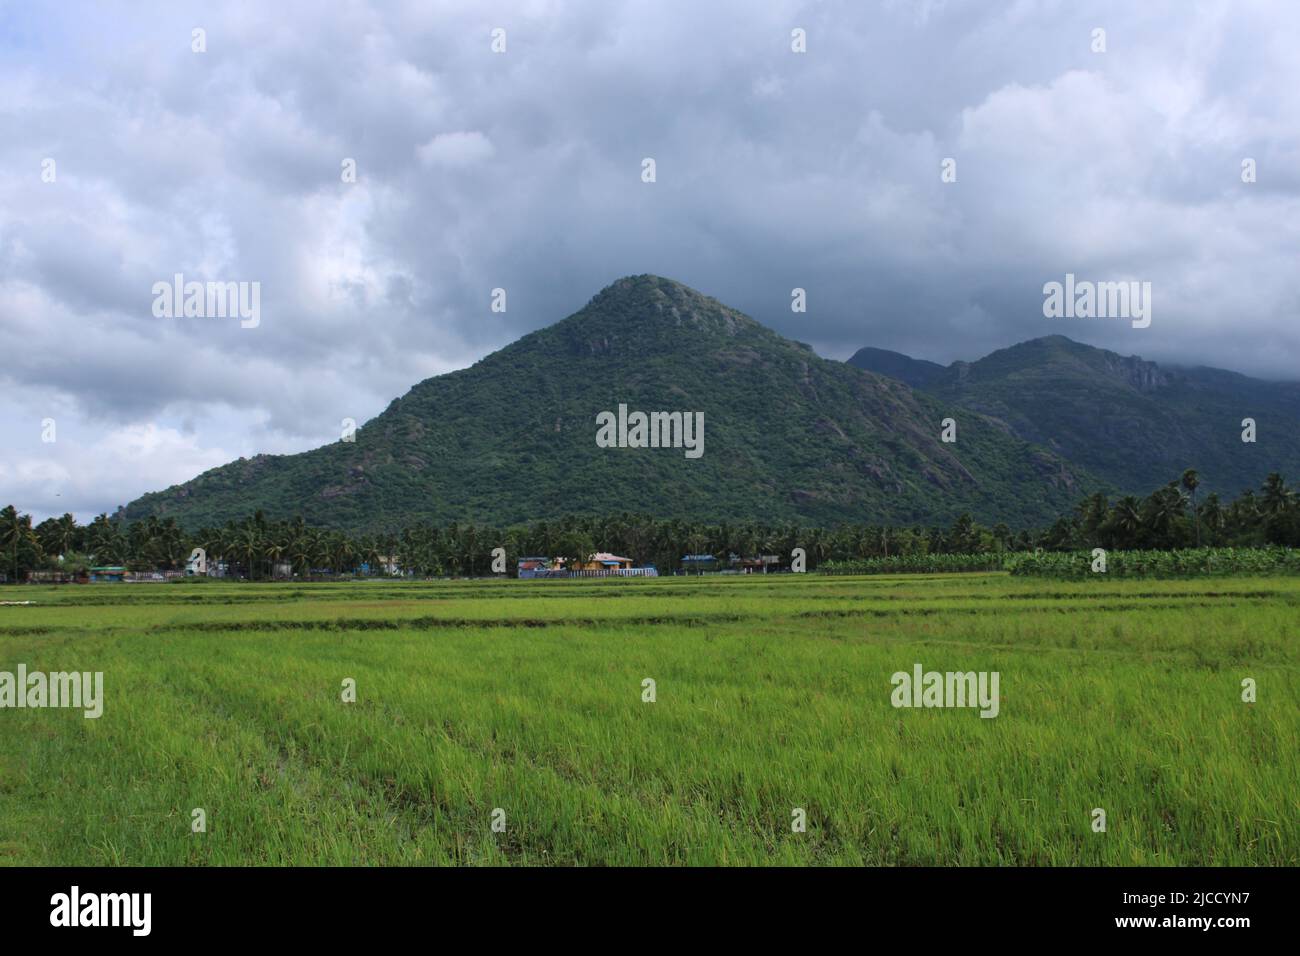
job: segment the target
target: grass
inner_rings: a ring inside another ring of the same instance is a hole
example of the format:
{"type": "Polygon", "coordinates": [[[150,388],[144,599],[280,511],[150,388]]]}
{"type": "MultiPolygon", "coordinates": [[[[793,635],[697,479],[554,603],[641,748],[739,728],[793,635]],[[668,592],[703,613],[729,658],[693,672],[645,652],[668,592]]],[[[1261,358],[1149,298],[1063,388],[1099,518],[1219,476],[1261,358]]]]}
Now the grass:
{"type": "Polygon", "coordinates": [[[1300,861],[1300,580],[1256,577],[1207,581],[1049,581],[969,574],[868,578],[801,576],[614,581],[143,585],[5,589],[4,599],[33,599],[35,606],[0,608],[0,669],[103,671],[106,703],[98,721],[71,710],[0,710],[0,864],[653,864],[1294,865],[1300,861]],[[990,721],[967,709],[893,709],[890,676],[919,662],[928,670],[999,671],[1002,712],[990,721]],[[1258,703],[1241,702],[1241,678],[1257,680],[1258,703]],[[192,809],[206,810],[207,833],[191,833],[192,809]],[[807,833],[791,832],[792,809],[807,811],[807,833]],[[339,699],[343,679],[356,680],[357,703],[339,699]],[[1106,810],[1107,832],[1092,832],[1092,808],[1106,810]],[[642,702],[642,679],[656,680],[656,702],[642,702]],[[493,809],[505,810],[505,832],[492,832],[493,809]]]}

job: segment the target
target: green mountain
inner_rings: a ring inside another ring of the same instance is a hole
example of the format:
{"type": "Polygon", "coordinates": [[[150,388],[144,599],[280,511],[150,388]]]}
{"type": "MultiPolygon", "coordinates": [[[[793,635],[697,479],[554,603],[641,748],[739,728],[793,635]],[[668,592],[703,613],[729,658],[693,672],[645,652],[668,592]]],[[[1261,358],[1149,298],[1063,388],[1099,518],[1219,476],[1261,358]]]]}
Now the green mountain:
{"type": "MultiPolygon", "coordinates": [[[[1215,368],[1165,368],[1137,357],[1125,357],[1054,335],[1002,349],[974,362],[956,362],[917,386],[942,401],[951,414],[963,408],[1002,421],[1013,436],[1048,447],[1084,470],[1125,491],[1143,494],[1195,466],[1206,489],[1234,496],[1247,488],[1258,488],[1269,471],[1300,477],[1300,384],[1262,381],[1215,368]],[[1256,443],[1242,442],[1242,419],[1254,418],[1257,428],[1256,443]]],[[[886,369],[907,368],[895,352],[882,362],[874,350],[862,350],[849,361],[857,367],[887,375],[886,369]]]]}
{"type": "Polygon", "coordinates": [[[925,360],[918,360],[901,353],[872,347],[864,347],[847,360],[849,364],[905,383],[914,388],[926,388],[945,374],[946,368],[940,364],[925,360]]]}
{"type": "Polygon", "coordinates": [[[946,404],[899,382],[818,356],[715,300],[668,279],[639,275],[614,282],[577,313],[489,355],[470,368],[422,381],[356,432],[355,442],[337,442],[302,454],[241,459],[163,491],[144,495],[124,509],[126,519],[175,516],[186,527],[221,523],[261,507],[269,517],[303,516],[309,523],[352,530],[398,528],[419,520],[488,522],[503,525],[581,513],[645,512],[663,518],[800,520],[811,523],[948,521],[967,510],[983,521],[1023,526],[1052,519],[1098,483],[1057,455],[1007,433],[1003,425],[963,413],[955,444],[939,440],[946,404]],[[597,447],[597,416],[625,404],[630,411],[704,413],[703,456],[689,459],[684,448],[597,447]]]}

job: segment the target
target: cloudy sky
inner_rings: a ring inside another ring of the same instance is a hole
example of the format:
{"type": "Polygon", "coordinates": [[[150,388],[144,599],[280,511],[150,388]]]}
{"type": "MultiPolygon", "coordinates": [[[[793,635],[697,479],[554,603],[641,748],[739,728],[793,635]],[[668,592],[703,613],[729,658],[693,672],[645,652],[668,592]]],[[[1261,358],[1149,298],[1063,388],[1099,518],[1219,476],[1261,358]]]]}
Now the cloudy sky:
{"type": "Polygon", "coordinates": [[[619,275],[651,272],[681,280],[838,359],[870,344],[948,363],[1051,332],[1158,361],[1216,365],[1271,378],[1300,378],[1300,57],[1300,5],[1290,2],[1114,2],[1015,0],[526,2],[98,2],[46,4],[0,1],[0,499],[40,518],[68,510],[83,519],[242,455],[303,450],[338,438],[342,418],[364,422],[422,378],[465,366],[527,332],[566,317],[619,275]],[[1042,285],[1065,276],[1152,282],[1153,322],[1044,318],[1042,285]],[[156,317],[153,284],[185,280],[260,283],[260,324],[244,329],[237,318],[156,317]],[[790,311],[792,288],[807,289],[808,312],[790,311]],[[490,310],[493,288],[507,290],[507,312],[490,310]],[[656,183],[641,181],[644,158],[656,160],[656,183]],[[941,181],[944,159],[956,159],[956,182],[941,181]],[[806,53],[792,51],[793,30],[806,32],[806,53]],[[1241,181],[1249,157],[1258,181],[1241,181]]]}

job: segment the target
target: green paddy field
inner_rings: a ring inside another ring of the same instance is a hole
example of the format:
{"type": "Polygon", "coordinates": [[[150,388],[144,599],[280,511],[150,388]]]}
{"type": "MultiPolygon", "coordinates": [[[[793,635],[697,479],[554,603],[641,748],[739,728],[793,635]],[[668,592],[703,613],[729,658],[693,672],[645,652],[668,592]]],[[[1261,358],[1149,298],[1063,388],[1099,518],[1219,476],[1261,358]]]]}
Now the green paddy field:
{"type": "Polygon", "coordinates": [[[0,588],[0,600],[36,603],[0,607],[0,670],[103,672],[104,714],[95,720],[69,709],[0,709],[0,863],[14,865],[440,864],[1295,865],[1300,862],[1300,580],[1258,577],[1179,581],[1043,581],[993,574],[864,578],[801,576],[636,580],[117,585],[0,588]],[[983,720],[975,710],[893,708],[891,675],[920,663],[926,670],[999,672],[1000,715],[983,720]],[[1242,702],[1242,679],[1256,681],[1258,701],[1242,702]],[[193,809],[205,811],[207,832],[191,832],[193,809]],[[1106,832],[1093,832],[1093,808],[1106,811],[1106,832]],[[794,809],[806,811],[806,832],[792,832],[794,809]],[[341,700],[346,679],[355,680],[356,702],[341,700]],[[655,681],[655,701],[643,701],[644,679],[655,681]]]}

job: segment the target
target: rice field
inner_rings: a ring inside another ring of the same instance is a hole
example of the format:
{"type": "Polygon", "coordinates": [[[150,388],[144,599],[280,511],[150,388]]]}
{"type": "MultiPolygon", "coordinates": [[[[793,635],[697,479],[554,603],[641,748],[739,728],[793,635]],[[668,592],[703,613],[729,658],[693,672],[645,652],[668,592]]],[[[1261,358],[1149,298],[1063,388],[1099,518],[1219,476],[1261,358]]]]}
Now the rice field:
{"type": "Polygon", "coordinates": [[[985,574],[868,577],[793,575],[626,580],[124,585],[4,588],[0,600],[35,603],[0,607],[0,671],[103,672],[103,716],[92,720],[73,709],[0,709],[0,863],[12,865],[1295,865],[1300,862],[1300,584],[1296,578],[1054,581],[985,574]],[[986,720],[970,707],[894,707],[892,674],[924,670],[999,674],[999,715],[986,720]],[[1242,701],[1244,678],[1255,681],[1256,702],[1242,701]]]}

